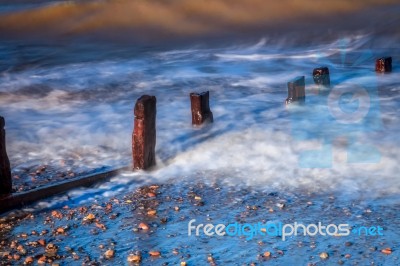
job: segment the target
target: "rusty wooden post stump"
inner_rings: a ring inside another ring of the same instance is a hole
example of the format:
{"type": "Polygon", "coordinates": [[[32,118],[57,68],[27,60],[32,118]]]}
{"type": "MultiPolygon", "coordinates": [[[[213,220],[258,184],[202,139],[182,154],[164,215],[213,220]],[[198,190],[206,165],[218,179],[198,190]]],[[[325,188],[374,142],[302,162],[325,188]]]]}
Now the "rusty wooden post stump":
{"type": "Polygon", "coordinates": [[[134,129],[132,137],[133,163],[133,170],[144,169],[148,169],[156,164],[155,156],[156,134],[156,96],[142,95],[136,102],[134,110],[134,129]]]}
{"type": "Polygon", "coordinates": [[[315,84],[319,85],[328,86],[326,87],[330,86],[330,78],[329,71],[328,67],[318,67],[320,68],[315,68],[313,71],[313,79],[315,83],[315,84]]]}
{"type": "Polygon", "coordinates": [[[375,71],[380,73],[384,73],[391,72],[392,70],[392,57],[383,57],[378,59],[377,58],[375,65],[375,71]]]}
{"type": "Polygon", "coordinates": [[[285,102],[287,104],[294,102],[304,103],[305,101],[305,77],[303,76],[299,76],[301,77],[297,77],[292,81],[288,82],[287,87],[288,85],[288,97],[285,102]]]}
{"type": "Polygon", "coordinates": [[[4,118],[0,116],[0,195],[10,194],[12,191],[12,183],[11,174],[10,163],[7,155],[6,148],[6,141],[5,137],[6,133],[4,129],[5,124],[5,120],[4,118]]]}
{"type": "Polygon", "coordinates": [[[192,118],[192,125],[198,126],[203,124],[204,123],[212,123],[213,121],[213,115],[210,109],[209,104],[209,91],[205,91],[207,92],[197,93],[190,93],[191,106],[192,118]]]}

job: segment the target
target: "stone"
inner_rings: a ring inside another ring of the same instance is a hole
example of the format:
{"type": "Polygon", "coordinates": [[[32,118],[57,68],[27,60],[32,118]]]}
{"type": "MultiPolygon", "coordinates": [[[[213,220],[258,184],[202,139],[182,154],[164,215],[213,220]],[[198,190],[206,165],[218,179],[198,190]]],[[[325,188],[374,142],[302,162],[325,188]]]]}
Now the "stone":
{"type": "Polygon", "coordinates": [[[304,103],[305,101],[305,77],[303,76],[299,76],[301,77],[297,77],[293,80],[288,82],[287,87],[288,85],[288,96],[285,102],[288,104],[295,102],[304,103]]]}
{"type": "Polygon", "coordinates": [[[392,70],[392,57],[383,57],[378,59],[377,58],[375,65],[375,71],[380,73],[384,73],[391,72],[392,70]]]}
{"type": "Polygon", "coordinates": [[[383,249],[380,251],[384,254],[388,255],[392,253],[392,249],[389,247],[383,249]]]}
{"type": "Polygon", "coordinates": [[[318,67],[313,70],[313,79],[315,83],[315,84],[319,85],[328,86],[326,87],[330,86],[330,78],[329,71],[328,67],[318,67]]]}
{"type": "Polygon", "coordinates": [[[46,246],[45,251],[45,256],[48,257],[55,257],[57,254],[58,248],[59,247],[51,243],[50,243],[46,246]]]}
{"type": "Polygon", "coordinates": [[[138,225],[138,228],[145,231],[149,230],[149,227],[146,223],[142,222],[138,225]]]}
{"type": "Polygon", "coordinates": [[[12,181],[10,164],[9,159],[7,155],[6,148],[6,133],[4,129],[5,124],[5,120],[4,118],[0,116],[0,195],[4,195],[9,194],[12,192],[12,181]]]}
{"type": "Polygon", "coordinates": [[[157,213],[157,211],[155,210],[148,210],[147,213],[147,215],[151,216],[155,216],[157,213]]]}
{"type": "Polygon", "coordinates": [[[25,265],[29,265],[33,263],[34,262],[34,258],[30,256],[26,258],[24,263],[25,265]]]}
{"type": "Polygon", "coordinates": [[[90,222],[94,220],[95,220],[95,215],[91,213],[90,213],[82,219],[85,221],[89,221],[90,222]]]}
{"type": "Polygon", "coordinates": [[[150,168],[156,164],[155,156],[156,136],[156,96],[142,95],[137,101],[135,105],[134,112],[134,131],[132,135],[133,166],[133,169],[136,170],[142,169],[144,170],[150,168]]]}
{"type": "Polygon", "coordinates": [[[104,257],[107,259],[112,259],[114,257],[115,253],[115,251],[111,249],[107,250],[104,254],[104,257]]]}
{"type": "Polygon", "coordinates": [[[153,251],[149,251],[150,256],[154,257],[158,257],[162,254],[158,251],[157,251],[151,250],[153,251]]]}
{"type": "Polygon", "coordinates": [[[319,254],[321,255],[319,255],[321,259],[328,259],[329,255],[327,254],[329,253],[323,252],[321,253],[319,254]]]}
{"type": "Polygon", "coordinates": [[[210,109],[209,102],[209,91],[205,91],[207,92],[197,93],[190,93],[191,106],[192,120],[192,125],[199,126],[203,124],[204,123],[212,123],[213,121],[213,115],[210,109]]]}
{"type": "Polygon", "coordinates": [[[130,263],[140,263],[141,261],[141,256],[138,254],[131,254],[127,257],[127,261],[130,263]]]}

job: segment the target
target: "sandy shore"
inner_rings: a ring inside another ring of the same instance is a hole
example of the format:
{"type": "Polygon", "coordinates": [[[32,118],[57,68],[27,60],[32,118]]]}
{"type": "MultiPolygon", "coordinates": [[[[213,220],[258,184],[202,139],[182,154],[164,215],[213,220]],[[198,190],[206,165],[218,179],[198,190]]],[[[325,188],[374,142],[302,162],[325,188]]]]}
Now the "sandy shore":
{"type": "Polygon", "coordinates": [[[50,265],[124,265],[135,261],[145,265],[203,265],[208,263],[212,265],[249,265],[253,264],[288,265],[333,265],[339,264],[352,265],[399,265],[398,241],[400,234],[395,228],[399,228],[399,204],[386,204],[388,199],[375,199],[372,207],[371,202],[360,198],[344,201],[332,194],[319,194],[303,192],[272,192],[260,191],[256,188],[241,188],[224,185],[224,180],[215,180],[206,183],[183,181],[177,179],[162,184],[144,185],[131,192],[100,200],[93,199],[84,204],[71,202],[71,206],[67,206],[31,211],[16,211],[2,216],[0,226],[1,241],[0,246],[1,265],[38,263],[50,265]],[[188,222],[195,218],[197,223],[238,223],[242,224],[272,221],[286,223],[300,222],[306,224],[321,222],[325,224],[349,223],[353,229],[362,226],[382,226],[384,236],[371,236],[352,234],[348,236],[292,236],[283,241],[281,236],[255,236],[250,240],[245,236],[224,236],[188,235],[188,222]]]}

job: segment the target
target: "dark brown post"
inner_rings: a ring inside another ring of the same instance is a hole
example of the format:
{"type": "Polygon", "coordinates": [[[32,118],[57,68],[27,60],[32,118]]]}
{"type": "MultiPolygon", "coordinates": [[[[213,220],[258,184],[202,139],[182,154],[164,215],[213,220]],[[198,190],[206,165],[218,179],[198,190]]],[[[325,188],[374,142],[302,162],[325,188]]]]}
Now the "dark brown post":
{"type": "Polygon", "coordinates": [[[156,133],[156,96],[142,95],[137,101],[135,105],[134,112],[134,131],[132,136],[133,166],[134,170],[141,169],[148,169],[156,164],[155,157],[156,133]]]}
{"type": "Polygon", "coordinates": [[[301,103],[304,103],[305,99],[305,77],[303,76],[299,76],[301,77],[297,77],[292,81],[288,82],[287,87],[288,85],[288,97],[285,102],[287,104],[297,101],[301,103]]]}
{"type": "Polygon", "coordinates": [[[328,67],[318,67],[320,68],[315,68],[313,71],[313,77],[315,84],[320,85],[326,86],[326,87],[330,86],[330,80],[329,71],[328,67]]]}
{"type": "Polygon", "coordinates": [[[205,91],[207,92],[197,93],[190,93],[191,106],[192,118],[192,124],[198,126],[204,123],[209,123],[213,122],[213,115],[210,109],[209,104],[209,91],[205,91]]]}
{"type": "Polygon", "coordinates": [[[383,57],[378,59],[377,58],[375,65],[375,71],[377,72],[384,73],[391,72],[392,70],[392,57],[383,57]]]}
{"type": "Polygon", "coordinates": [[[5,122],[4,118],[0,116],[0,195],[9,194],[12,192],[12,183],[10,165],[6,150],[6,145],[5,136],[6,134],[4,129],[5,123],[5,122]]]}

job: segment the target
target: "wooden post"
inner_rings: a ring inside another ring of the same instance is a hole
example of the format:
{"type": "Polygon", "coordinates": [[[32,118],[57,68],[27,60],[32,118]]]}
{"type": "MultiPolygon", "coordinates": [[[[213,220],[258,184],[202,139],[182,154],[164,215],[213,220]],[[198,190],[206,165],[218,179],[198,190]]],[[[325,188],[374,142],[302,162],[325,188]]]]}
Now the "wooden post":
{"type": "Polygon", "coordinates": [[[313,77],[315,84],[320,85],[326,86],[326,87],[330,86],[330,78],[329,71],[328,67],[318,67],[320,68],[315,68],[313,71],[313,77]]]}
{"type": "Polygon", "coordinates": [[[303,103],[304,103],[305,99],[305,78],[304,76],[300,76],[291,81],[287,83],[288,89],[288,97],[285,102],[287,104],[298,101],[298,102],[303,103]]]}
{"type": "Polygon", "coordinates": [[[4,129],[5,124],[5,120],[1,115],[0,118],[0,195],[10,194],[12,191],[12,182],[10,164],[7,154],[6,149],[6,133],[4,129]]]}
{"type": "Polygon", "coordinates": [[[148,169],[156,164],[155,156],[156,134],[156,96],[142,95],[137,101],[135,105],[134,112],[134,130],[132,136],[133,165],[133,170],[144,169],[148,169]]]}
{"type": "Polygon", "coordinates": [[[378,59],[377,58],[375,65],[375,71],[380,73],[384,73],[391,72],[392,70],[392,57],[383,57],[378,59]]]}
{"type": "Polygon", "coordinates": [[[191,106],[192,118],[192,125],[198,126],[203,124],[204,123],[212,123],[213,121],[213,115],[210,109],[209,104],[209,91],[205,91],[207,92],[197,93],[190,93],[191,106]]]}

